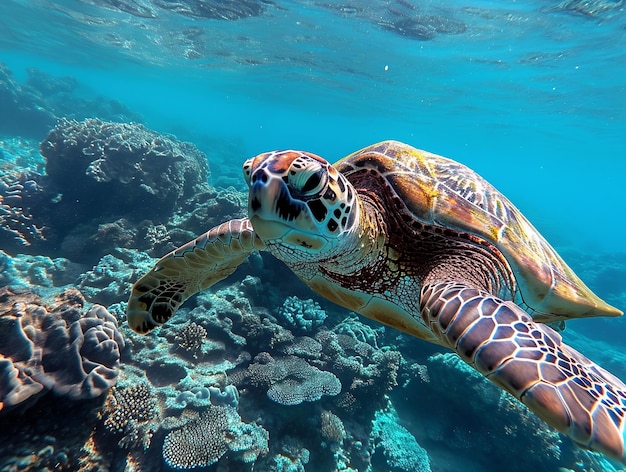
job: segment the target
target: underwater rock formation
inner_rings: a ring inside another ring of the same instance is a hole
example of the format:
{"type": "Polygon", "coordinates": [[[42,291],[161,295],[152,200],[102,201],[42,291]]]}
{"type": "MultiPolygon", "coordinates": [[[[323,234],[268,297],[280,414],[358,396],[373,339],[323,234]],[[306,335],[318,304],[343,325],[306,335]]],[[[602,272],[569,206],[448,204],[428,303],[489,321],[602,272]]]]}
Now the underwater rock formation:
{"type": "Polygon", "coordinates": [[[48,306],[37,296],[28,292],[17,292],[5,287],[0,290],[0,408],[14,407],[48,390],[74,400],[100,396],[116,383],[121,352],[124,347],[124,341],[118,329],[116,320],[103,306],[95,305],[84,313],[84,299],[78,290],[69,289],[59,295],[52,307],[48,306]]]}
{"type": "Polygon", "coordinates": [[[103,98],[86,100],[78,94],[79,85],[75,78],[69,77],[53,77],[35,68],[27,69],[27,80],[21,85],[15,78],[11,70],[4,64],[0,62],[0,127],[0,134],[15,135],[37,139],[41,139],[55,124],[58,118],[63,117],[78,119],[96,116],[103,119],[122,121],[140,121],[140,117],[132,112],[118,101],[103,98]]]}

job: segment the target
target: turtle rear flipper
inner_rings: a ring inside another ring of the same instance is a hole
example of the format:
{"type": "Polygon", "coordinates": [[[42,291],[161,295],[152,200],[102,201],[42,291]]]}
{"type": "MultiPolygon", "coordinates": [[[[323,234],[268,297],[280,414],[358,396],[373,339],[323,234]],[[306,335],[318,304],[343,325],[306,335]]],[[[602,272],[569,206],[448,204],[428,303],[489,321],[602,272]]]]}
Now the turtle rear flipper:
{"type": "Polygon", "coordinates": [[[163,324],[172,317],[185,300],[198,292],[208,288],[231,274],[249,255],[255,249],[263,249],[264,244],[256,235],[248,219],[246,218],[226,222],[213,228],[203,235],[189,242],[160,259],[151,270],[133,285],[127,308],[128,325],[136,332],[144,334],[163,324]]]}
{"type": "Polygon", "coordinates": [[[423,318],[443,344],[456,351],[463,360],[521,401],[543,420],[571,438],[582,447],[601,452],[626,464],[624,444],[626,405],[626,387],[621,381],[563,342],[559,334],[547,326],[535,323],[529,315],[515,304],[503,301],[485,292],[457,283],[437,283],[423,287],[420,310],[423,318]]]}

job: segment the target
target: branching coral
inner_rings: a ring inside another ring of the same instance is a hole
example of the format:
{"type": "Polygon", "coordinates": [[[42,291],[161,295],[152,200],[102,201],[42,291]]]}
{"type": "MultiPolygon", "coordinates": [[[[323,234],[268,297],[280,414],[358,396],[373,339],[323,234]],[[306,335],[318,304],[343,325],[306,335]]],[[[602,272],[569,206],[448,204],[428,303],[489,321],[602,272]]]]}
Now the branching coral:
{"type": "Polygon", "coordinates": [[[146,382],[124,388],[113,387],[109,393],[102,416],[105,429],[110,432],[122,436],[118,444],[124,448],[131,448],[140,445],[145,449],[149,447],[153,433],[158,427],[155,421],[159,415],[158,405],[154,394],[150,386],[146,382]]]}
{"type": "Polygon", "coordinates": [[[403,359],[399,351],[387,349],[378,349],[349,335],[335,333],[331,331],[319,331],[314,338],[322,345],[320,360],[325,369],[335,373],[345,387],[339,401],[341,406],[352,411],[356,409],[364,413],[381,406],[386,393],[396,387],[398,371],[403,359]]]}
{"type": "Polygon", "coordinates": [[[0,177],[0,241],[4,247],[30,246],[46,240],[45,229],[42,224],[33,217],[32,209],[40,200],[42,189],[37,180],[37,176],[26,173],[3,173],[0,177]]]}
{"type": "Polygon", "coordinates": [[[207,336],[207,330],[201,326],[189,320],[183,327],[179,329],[175,336],[175,340],[178,344],[178,348],[196,360],[202,352],[202,342],[207,336]]]}

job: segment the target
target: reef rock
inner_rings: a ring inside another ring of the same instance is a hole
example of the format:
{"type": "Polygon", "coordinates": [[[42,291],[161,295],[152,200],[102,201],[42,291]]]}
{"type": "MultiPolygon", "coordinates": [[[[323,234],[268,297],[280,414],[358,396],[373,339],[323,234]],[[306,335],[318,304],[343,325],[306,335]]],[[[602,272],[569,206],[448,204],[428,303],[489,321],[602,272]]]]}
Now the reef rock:
{"type": "Polygon", "coordinates": [[[104,393],[116,383],[121,352],[124,347],[124,341],[117,327],[116,319],[102,306],[96,305],[84,312],[84,299],[78,290],[68,289],[57,297],[54,305],[50,307],[37,296],[29,292],[20,293],[3,287],[0,291],[0,409],[17,406],[48,390],[74,400],[79,399],[94,398],[104,393]]]}
{"type": "Polygon", "coordinates": [[[40,140],[54,124],[59,117],[67,117],[76,119],[97,116],[103,119],[113,119],[121,121],[137,121],[141,118],[118,101],[99,97],[89,100],[81,97],[79,91],[80,85],[77,80],[71,77],[56,77],[49,75],[38,69],[32,68],[27,69],[27,80],[20,84],[6,64],[0,63],[0,128],[0,134],[16,135],[40,140]]]}

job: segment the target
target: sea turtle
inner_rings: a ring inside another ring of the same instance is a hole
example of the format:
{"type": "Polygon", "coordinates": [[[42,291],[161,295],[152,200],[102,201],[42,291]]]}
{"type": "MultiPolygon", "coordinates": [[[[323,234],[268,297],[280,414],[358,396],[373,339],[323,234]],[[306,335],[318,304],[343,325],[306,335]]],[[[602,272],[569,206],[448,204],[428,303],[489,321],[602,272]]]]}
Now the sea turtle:
{"type": "Polygon", "coordinates": [[[580,317],[622,315],[620,311],[601,300],[582,282],[515,206],[475,172],[459,163],[395,141],[386,141],[359,150],[333,165],[312,153],[288,150],[264,153],[246,161],[242,168],[249,187],[248,218],[227,221],[160,259],[152,270],[134,284],[127,311],[129,327],[144,334],[170,319],[185,300],[230,275],[254,250],[267,251],[285,263],[307,286],[326,298],[350,310],[418,337],[456,351],[464,361],[528,406],[535,414],[583,446],[625,462],[626,387],[619,379],[562,342],[561,336],[545,323],[580,317]]]}

